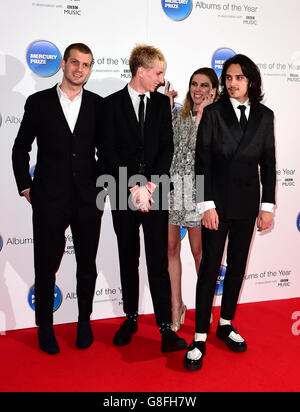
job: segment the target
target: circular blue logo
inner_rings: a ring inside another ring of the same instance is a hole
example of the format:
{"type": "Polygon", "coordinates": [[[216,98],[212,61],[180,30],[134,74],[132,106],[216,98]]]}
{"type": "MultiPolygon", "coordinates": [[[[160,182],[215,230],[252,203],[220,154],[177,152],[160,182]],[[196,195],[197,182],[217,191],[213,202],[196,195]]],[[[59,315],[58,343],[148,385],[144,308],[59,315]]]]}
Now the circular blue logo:
{"type": "MultiPolygon", "coordinates": [[[[53,312],[55,312],[60,306],[62,302],[62,293],[59,288],[55,285],[54,292],[54,297],[53,312]]],[[[35,295],[34,284],[30,289],[28,295],[28,303],[32,310],[35,310],[35,295]]]]}
{"type": "Polygon", "coordinates": [[[61,56],[60,52],[56,46],[52,43],[44,40],[40,40],[32,43],[28,48],[26,55],[27,64],[32,71],[36,74],[42,77],[49,77],[55,74],[59,70],[61,61],[61,56]]]}
{"type": "Polygon", "coordinates": [[[184,238],[187,232],[187,228],[185,227],[180,227],[180,236],[181,240],[184,238]]]}
{"type": "Polygon", "coordinates": [[[0,236],[0,252],[2,250],[3,244],[3,239],[1,235],[0,236]]]}
{"type": "Polygon", "coordinates": [[[192,0],[162,0],[161,2],[163,10],[168,17],[175,21],[181,21],[188,17],[190,14],[192,10],[193,5],[192,0]]]}
{"type": "MultiPolygon", "coordinates": [[[[297,227],[300,232],[300,212],[297,217],[297,227]]],[[[1,251],[1,246],[0,249],[1,251]]]]}
{"type": "Polygon", "coordinates": [[[216,286],[215,295],[219,295],[218,296],[223,294],[223,285],[226,272],[226,267],[225,265],[221,265],[218,276],[216,286]]]}
{"type": "Polygon", "coordinates": [[[235,55],[236,54],[232,49],[226,48],[221,48],[217,50],[216,50],[212,58],[212,68],[216,73],[218,77],[220,77],[222,72],[224,62],[235,55]]]}

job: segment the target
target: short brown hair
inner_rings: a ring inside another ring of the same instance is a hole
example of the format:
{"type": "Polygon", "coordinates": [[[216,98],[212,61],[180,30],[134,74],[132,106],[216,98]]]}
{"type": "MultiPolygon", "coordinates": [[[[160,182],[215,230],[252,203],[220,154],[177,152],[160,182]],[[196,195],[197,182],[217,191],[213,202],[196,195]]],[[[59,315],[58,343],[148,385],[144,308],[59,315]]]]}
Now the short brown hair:
{"type": "Polygon", "coordinates": [[[151,69],[156,61],[160,63],[162,66],[166,66],[166,61],[164,56],[159,49],[152,46],[146,45],[140,44],[142,45],[136,45],[132,51],[129,60],[129,64],[132,76],[134,77],[137,73],[137,69],[142,66],[147,69],[151,69]]]}
{"type": "Polygon", "coordinates": [[[93,55],[91,49],[86,45],[82,43],[73,43],[67,47],[64,53],[63,59],[66,63],[68,59],[69,58],[71,50],[75,49],[76,50],[82,53],[86,54],[90,54],[92,57],[92,64],[93,62],[93,55]]]}

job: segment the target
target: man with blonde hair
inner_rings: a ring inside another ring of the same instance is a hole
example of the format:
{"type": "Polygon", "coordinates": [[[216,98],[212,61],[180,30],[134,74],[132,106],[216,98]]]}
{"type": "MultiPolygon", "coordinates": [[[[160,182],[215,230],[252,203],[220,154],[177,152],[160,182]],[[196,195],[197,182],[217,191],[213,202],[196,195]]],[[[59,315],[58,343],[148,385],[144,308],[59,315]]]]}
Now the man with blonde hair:
{"type": "Polygon", "coordinates": [[[160,50],[152,46],[146,45],[137,45],[132,51],[129,62],[130,69],[131,71],[132,77],[136,76],[137,71],[140,66],[144,67],[146,69],[150,69],[154,67],[154,63],[158,63],[162,68],[166,69],[166,61],[164,56],[160,50]]]}
{"type": "Polygon", "coordinates": [[[139,268],[140,246],[139,228],[143,227],[148,276],[155,317],[162,336],[161,345],[162,352],[169,352],[186,348],[186,342],[177,336],[171,329],[171,305],[167,255],[168,217],[168,210],[163,208],[161,196],[161,185],[154,185],[150,177],[168,175],[173,153],[173,136],[170,106],[168,98],[155,90],[164,82],[164,74],[166,63],[164,56],[158,49],[147,45],[138,45],[133,50],[129,59],[132,78],[129,84],[121,90],[105,98],[105,123],[103,145],[103,160],[106,173],[114,177],[118,185],[116,207],[112,211],[113,223],[118,243],[120,270],[124,311],[127,317],[113,338],[116,346],[126,346],[131,340],[132,334],[137,331],[137,326],[139,295],[139,268]],[[154,189],[159,199],[153,208],[152,195],[154,189]],[[129,207],[128,201],[131,197],[134,207],[129,207]],[[125,205],[122,197],[125,193],[125,205]]]}

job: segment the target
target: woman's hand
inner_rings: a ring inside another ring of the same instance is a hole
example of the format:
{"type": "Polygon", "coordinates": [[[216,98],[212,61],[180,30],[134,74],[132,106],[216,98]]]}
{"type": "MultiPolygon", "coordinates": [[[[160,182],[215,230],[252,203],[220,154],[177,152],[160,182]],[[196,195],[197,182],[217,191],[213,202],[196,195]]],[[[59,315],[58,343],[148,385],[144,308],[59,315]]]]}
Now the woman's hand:
{"type": "Polygon", "coordinates": [[[174,99],[177,97],[178,93],[174,90],[170,90],[170,82],[168,81],[165,88],[165,95],[169,97],[170,101],[171,109],[173,109],[174,105],[174,99]]]}

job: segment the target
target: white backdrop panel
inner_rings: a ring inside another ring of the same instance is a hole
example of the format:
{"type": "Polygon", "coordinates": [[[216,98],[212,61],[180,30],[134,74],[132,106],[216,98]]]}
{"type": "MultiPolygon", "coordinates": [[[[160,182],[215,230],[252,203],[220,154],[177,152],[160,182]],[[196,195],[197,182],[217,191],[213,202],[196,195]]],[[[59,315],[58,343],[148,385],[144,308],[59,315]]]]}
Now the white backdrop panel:
{"type": "MultiPolygon", "coordinates": [[[[128,59],[131,50],[136,43],[145,42],[159,47],[165,55],[168,63],[166,77],[178,92],[177,102],[182,103],[187,90],[188,81],[192,72],[202,66],[211,67],[214,54],[219,49],[226,48],[248,55],[261,67],[265,94],[265,103],[275,112],[276,126],[278,187],[275,226],[269,233],[255,234],[240,302],[250,302],[298,297],[300,290],[299,267],[300,234],[297,218],[300,211],[299,202],[298,161],[300,145],[299,140],[299,111],[298,106],[300,79],[299,20],[300,14],[297,0],[279,1],[266,0],[232,1],[193,1],[191,13],[182,21],[173,21],[164,11],[165,0],[116,0],[112,2],[88,0],[12,0],[2,3],[0,19],[0,170],[1,211],[0,220],[0,331],[34,326],[34,313],[28,301],[29,291],[34,282],[33,263],[33,245],[30,206],[18,196],[11,166],[11,149],[21,121],[25,101],[29,94],[52,86],[61,80],[61,70],[51,77],[42,77],[34,74],[26,61],[26,53],[29,46],[37,40],[45,40],[55,44],[62,54],[69,43],[84,42],[90,46],[94,54],[95,64],[86,88],[105,96],[123,87],[130,79],[128,59]]],[[[121,316],[122,310],[117,246],[108,203],[103,218],[97,263],[99,272],[95,294],[93,319],[121,316]]],[[[77,307],[74,258],[71,232],[67,229],[65,254],[55,281],[61,292],[61,303],[55,314],[55,323],[71,322],[77,320],[77,307]]],[[[189,308],[194,308],[196,275],[187,235],[182,241],[183,279],[184,300],[189,308]]],[[[140,313],[149,313],[153,311],[147,279],[144,251],[142,246],[140,264],[140,313]]],[[[31,166],[35,165],[36,148],[34,144],[31,156],[31,166]]],[[[221,296],[216,296],[215,305],[219,305],[221,296]]]]}

